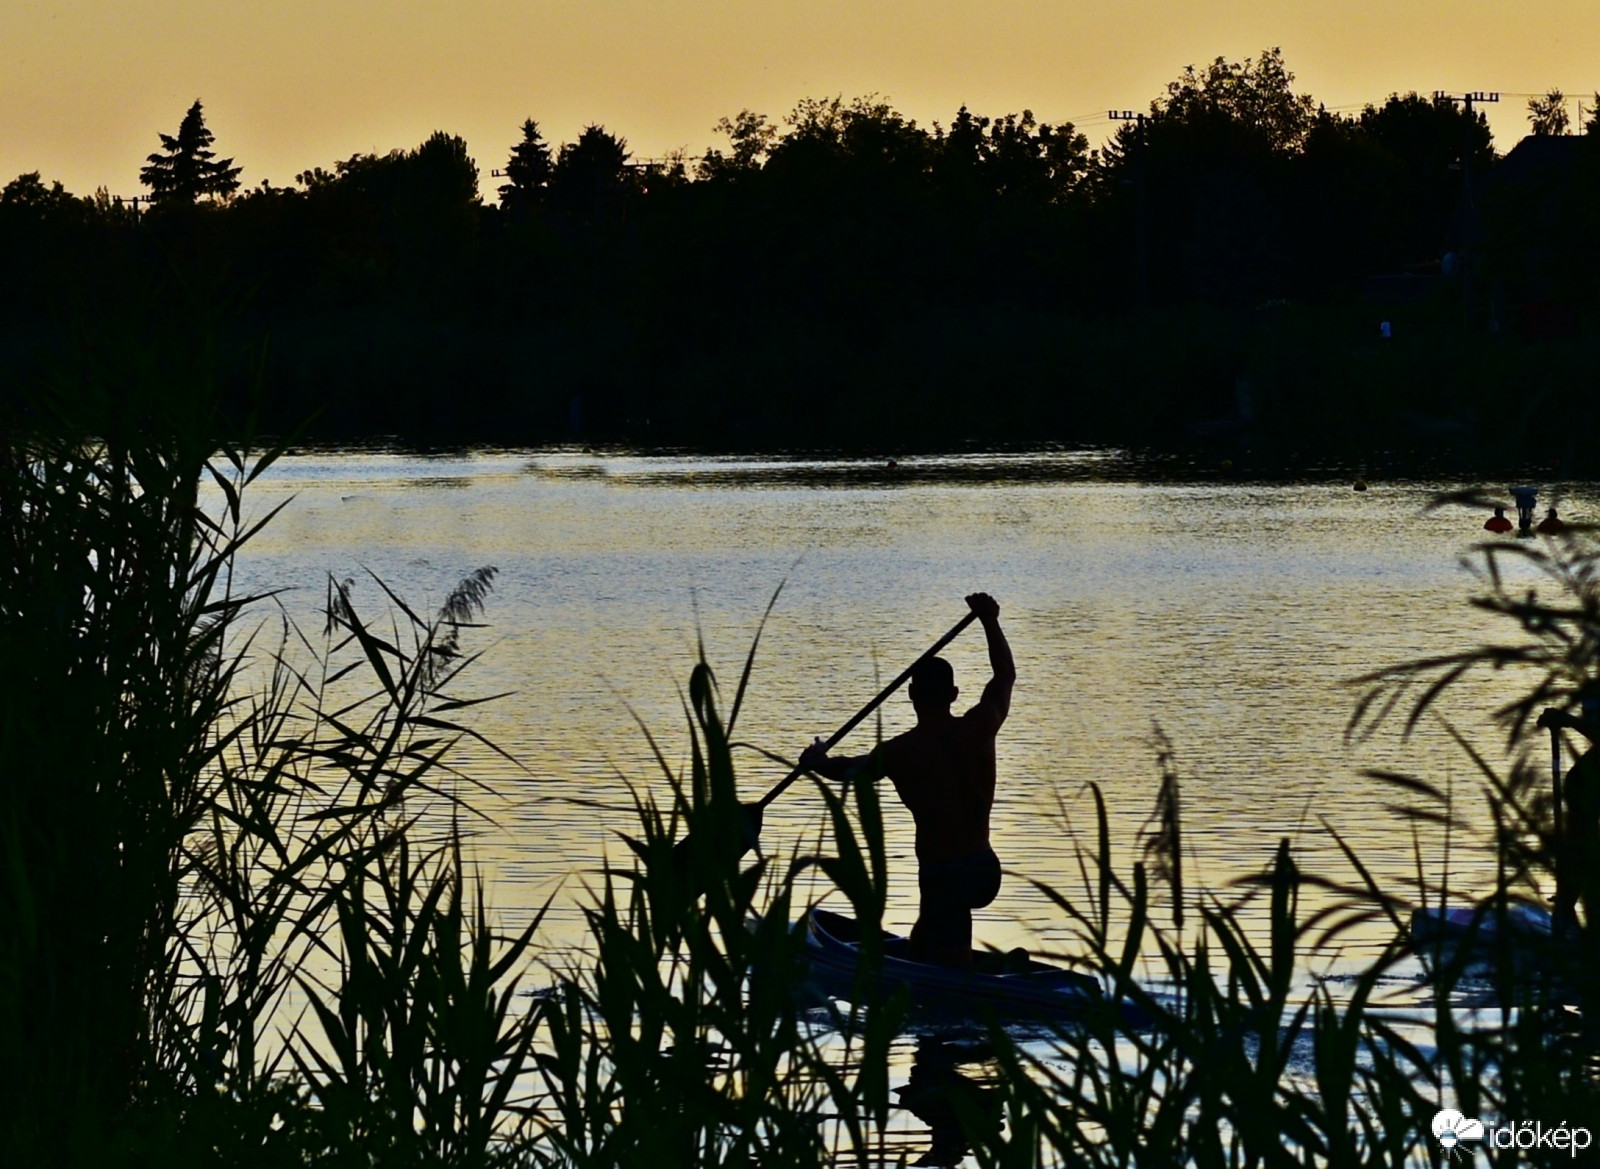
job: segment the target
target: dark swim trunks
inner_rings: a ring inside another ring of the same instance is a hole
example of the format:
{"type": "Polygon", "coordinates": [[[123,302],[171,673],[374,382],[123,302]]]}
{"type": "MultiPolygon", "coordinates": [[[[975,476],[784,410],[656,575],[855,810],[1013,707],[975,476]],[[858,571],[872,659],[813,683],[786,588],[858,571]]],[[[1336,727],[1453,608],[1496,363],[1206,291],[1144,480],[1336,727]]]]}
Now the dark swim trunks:
{"type": "Polygon", "coordinates": [[[988,906],[998,894],[1002,875],[999,861],[992,849],[987,847],[964,856],[922,864],[919,869],[919,888],[921,896],[919,931],[926,945],[939,949],[971,944],[971,910],[988,906]]]}

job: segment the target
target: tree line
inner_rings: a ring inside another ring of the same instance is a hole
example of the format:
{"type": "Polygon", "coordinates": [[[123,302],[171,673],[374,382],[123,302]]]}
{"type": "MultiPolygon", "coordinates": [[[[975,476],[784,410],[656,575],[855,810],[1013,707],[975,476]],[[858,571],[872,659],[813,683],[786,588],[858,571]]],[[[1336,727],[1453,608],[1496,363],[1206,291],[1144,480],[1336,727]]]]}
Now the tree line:
{"type": "MultiPolygon", "coordinates": [[[[0,191],[0,233],[10,273],[0,292],[27,358],[0,371],[13,384],[62,358],[69,320],[119,321],[124,334],[150,333],[144,318],[195,320],[196,307],[227,306],[220,326],[228,335],[269,337],[260,394],[275,425],[317,409],[328,434],[447,432],[512,439],[583,429],[597,436],[762,443],[934,442],[1044,432],[1063,439],[1159,437],[1235,409],[1237,383],[1253,378],[1286,427],[1307,427],[1330,384],[1261,354],[1261,320],[1315,314],[1348,355],[1376,334],[1374,311],[1406,318],[1404,336],[1443,338],[1447,320],[1474,332],[1512,330],[1518,303],[1554,301],[1582,313],[1600,243],[1581,196],[1600,189],[1597,119],[1580,126],[1558,191],[1496,191],[1498,156],[1484,115],[1445,95],[1397,94],[1353,112],[1329,111],[1299,89],[1279,50],[1187,68],[1097,149],[1075,125],[1041,123],[1030,110],[990,117],[961,106],[947,124],[920,125],[877,95],[804,99],[780,119],[746,109],[717,123],[721,144],[698,157],[634,160],[625,138],[597,124],[557,147],[528,119],[489,192],[462,139],[440,131],[413,149],[360,155],[298,173],[292,186],[243,185],[233,158],[218,158],[198,100],[141,171],[151,208],[142,214],[101,192],[80,199],[30,173],[0,191]],[[1366,307],[1374,275],[1410,276],[1430,290],[1394,310],[1366,307]],[[1525,253],[1553,234],[1562,244],[1531,282],[1525,253]],[[981,420],[961,419],[973,392],[991,401],[981,420]],[[1530,245],[1528,220],[1546,225],[1530,245]]],[[[1534,134],[1567,138],[1566,101],[1555,91],[1528,104],[1534,134]]],[[[1449,409],[1453,402],[1423,387],[1398,412],[1449,409]]]]}

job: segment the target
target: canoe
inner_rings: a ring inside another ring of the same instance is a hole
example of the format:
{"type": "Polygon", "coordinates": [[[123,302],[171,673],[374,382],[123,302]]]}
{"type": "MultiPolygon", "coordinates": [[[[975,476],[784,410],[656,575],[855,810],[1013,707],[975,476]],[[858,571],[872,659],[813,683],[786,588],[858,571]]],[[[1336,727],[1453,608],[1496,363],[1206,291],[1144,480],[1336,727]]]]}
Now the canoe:
{"type": "Polygon", "coordinates": [[[1554,932],[1551,914],[1539,907],[1522,904],[1508,905],[1503,921],[1489,902],[1479,906],[1419,909],[1412,914],[1410,931],[1414,947],[1421,957],[1441,967],[1454,965],[1464,957],[1463,968],[1469,975],[1495,969],[1503,955],[1510,954],[1517,973],[1528,973],[1547,962],[1554,932]]]}
{"type": "MultiPolygon", "coordinates": [[[[1081,1017],[1106,1004],[1099,980],[1088,975],[1028,958],[992,953],[975,953],[975,969],[960,970],[914,962],[907,958],[908,939],[899,935],[884,933],[882,963],[872,974],[872,989],[884,998],[904,986],[915,1005],[930,1011],[972,1018],[994,1017],[1069,1020],[1081,1017]]],[[[848,1000],[856,993],[856,977],[860,959],[858,924],[850,916],[813,907],[793,927],[804,932],[810,977],[819,989],[830,996],[848,1000]]],[[[1144,1015],[1125,1003],[1121,1012],[1128,1026],[1144,1025],[1144,1015]]]]}

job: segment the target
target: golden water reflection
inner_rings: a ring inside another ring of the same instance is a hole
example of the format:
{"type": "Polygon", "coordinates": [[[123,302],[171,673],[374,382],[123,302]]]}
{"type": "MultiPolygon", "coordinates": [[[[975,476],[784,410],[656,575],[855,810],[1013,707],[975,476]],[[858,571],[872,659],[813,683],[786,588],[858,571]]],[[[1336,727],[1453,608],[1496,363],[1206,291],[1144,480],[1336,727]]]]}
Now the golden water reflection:
{"type": "MultiPolygon", "coordinates": [[[[253,488],[258,513],[291,494],[296,498],[246,554],[246,586],[294,587],[288,607],[313,625],[327,573],[357,578],[357,603],[381,609],[379,589],[358,578],[369,567],[414,605],[437,604],[461,576],[484,563],[500,568],[471,690],[516,693],[484,710],[476,726],[525,765],[526,774],[479,750],[473,767],[492,789],[474,846],[509,925],[557,893],[546,934],[557,949],[580,941],[583,884],[629,825],[627,779],[650,782],[654,767],[629,705],[671,751],[684,743],[679,693],[695,654],[696,621],[729,697],[760,612],[779,581],[788,580],[762,644],[739,736],[788,755],[840,723],[964,612],[963,595],[979,588],[998,597],[1020,671],[1011,717],[1001,735],[993,843],[1009,870],[1071,889],[1080,879],[1061,813],[1085,830],[1093,823],[1084,788],[1092,780],[1106,791],[1120,864],[1126,869],[1155,794],[1154,727],[1174,743],[1183,777],[1190,878],[1216,886],[1266,867],[1279,837],[1294,837],[1304,867],[1344,871],[1324,822],[1343,832],[1383,882],[1407,882],[1415,872],[1412,844],[1361,767],[1408,767],[1470,794],[1470,767],[1434,730],[1349,746],[1344,735],[1354,696],[1345,681],[1376,666],[1476,643],[1494,630],[1466,601],[1474,585],[1457,561],[1480,536],[1481,517],[1462,510],[1423,511],[1445,482],[1380,483],[1358,495],[1346,484],[1141,480],[1109,453],[904,460],[898,467],[846,461],[630,457],[520,450],[440,458],[364,452],[289,456],[253,488]]],[[[1014,876],[978,923],[981,938],[1001,946],[1068,947],[1066,924],[1024,880],[1014,876]]],[[[800,786],[770,811],[763,844],[782,854],[817,838],[820,807],[800,786]]],[[[891,926],[909,927],[916,899],[909,816],[890,810],[891,926]]],[[[1453,696],[1449,713],[1498,760],[1504,753],[1484,711],[1510,692],[1505,677],[1453,696]]],[[[987,676],[982,637],[971,632],[949,649],[959,683],[973,699],[987,676]]],[[[751,798],[781,775],[781,769],[750,756],[740,782],[751,798]]],[[[884,707],[884,735],[910,726],[910,705],[898,697],[884,707]]],[[[1563,513],[1592,514],[1595,499],[1583,489],[1563,496],[1563,513]]]]}

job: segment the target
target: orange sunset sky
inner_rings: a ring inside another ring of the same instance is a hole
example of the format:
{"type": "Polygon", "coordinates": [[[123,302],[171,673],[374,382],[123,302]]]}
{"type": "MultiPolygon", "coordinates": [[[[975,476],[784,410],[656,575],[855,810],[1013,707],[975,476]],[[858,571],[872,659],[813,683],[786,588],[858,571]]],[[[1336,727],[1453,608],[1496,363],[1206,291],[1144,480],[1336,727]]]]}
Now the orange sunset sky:
{"type": "Polygon", "coordinates": [[[1138,0],[1097,4],[1038,0],[896,0],[735,3],[728,0],[229,0],[0,0],[0,182],[32,169],[82,195],[103,184],[115,194],[138,194],[137,169],[195,97],[203,99],[219,151],[244,166],[244,183],[291,183],[294,172],[360,152],[414,146],[436,128],[464,135],[484,174],[503,163],[523,117],[535,117],[553,142],[569,140],[589,121],[626,136],[636,157],[714,145],[713,122],[746,106],[779,117],[801,96],[879,92],[918,122],[947,121],[961,103],[991,115],[1030,107],[1045,122],[1074,121],[1097,143],[1108,133],[1107,107],[1143,108],[1184,65],[1281,46],[1300,87],[1331,107],[1355,107],[1398,90],[1497,89],[1505,95],[1489,116],[1502,152],[1523,134],[1526,94],[1554,86],[1587,101],[1600,85],[1600,2],[1579,0],[1518,4],[1500,0],[1347,0],[1341,3],[1138,0]]]}

